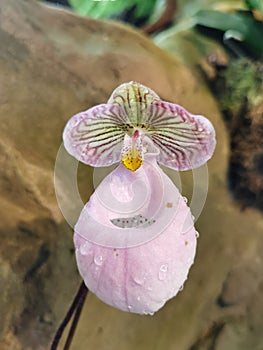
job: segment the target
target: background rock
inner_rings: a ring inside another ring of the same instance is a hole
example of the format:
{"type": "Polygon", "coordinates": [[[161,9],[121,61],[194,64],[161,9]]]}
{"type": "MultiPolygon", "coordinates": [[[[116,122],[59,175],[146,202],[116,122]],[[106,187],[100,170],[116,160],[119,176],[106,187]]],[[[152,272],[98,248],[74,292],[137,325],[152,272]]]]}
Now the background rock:
{"type": "MultiPolygon", "coordinates": [[[[141,316],[125,313],[106,306],[93,295],[89,295],[72,349],[153,349],[181,350],[214,349],[218,350],[263,349],[260,331],[262,327],[261,311],[263,306],[262,293],[262,238],[263,226],[261,213],[253,210],[241,212],[228,193],[225,178],[228,160],[229,143],[217,105],[199,75],[180,63],[172,56],[156,47],[151,41],[132,29],[119,24],[82,18],[65,11],[46,7],[32,0],[3,0],[0,4],[0,74],[1,78],[0,95],[0,210],[1,214],[0,227],[1,242],[0,249],[0,298],[1,318],[0,322],[1,350],[48,349],[55,330],[64,315],[80,281],[75,262],[72,240],[72,231],[61,214],[56,201],[53,180],[53,170],[57,152],[61,143],[61,134],[66,121],[76,112],[106,101],[114,88],[123,82],[134,80],[151,87],[164,99],[181,104],[193,113],[207,115],[216,127],[218,143],[214,157],[209,163],[209,192],[204,211],[196,224],[201,234],[196,261],[183,292],[153,317],[141,316]],[[232,295],[241,288],[246,288],[248,282],[255,285],[233,301],[232,295]]],[[[92,190],[92,170],[88,167],[81,167],[79,174],[79,186],[82,197],[86,201],[92,190]]],[[[193,183],[191,171],[181,175],[184,195],[191,197],[193,183]]]]}

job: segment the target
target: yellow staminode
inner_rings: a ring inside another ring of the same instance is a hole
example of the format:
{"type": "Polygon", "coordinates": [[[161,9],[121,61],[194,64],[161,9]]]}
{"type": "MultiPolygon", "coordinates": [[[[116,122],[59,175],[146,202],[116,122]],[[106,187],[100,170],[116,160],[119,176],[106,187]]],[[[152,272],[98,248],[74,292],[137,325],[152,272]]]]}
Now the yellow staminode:
{"type": "Polygon", "coordinates": [[[122,156],[122,164],[128,169],[132,171],[136,171],[143,163],[143,160],[139,151],[136,146],[132,146],[130,150],[122,156]]]}

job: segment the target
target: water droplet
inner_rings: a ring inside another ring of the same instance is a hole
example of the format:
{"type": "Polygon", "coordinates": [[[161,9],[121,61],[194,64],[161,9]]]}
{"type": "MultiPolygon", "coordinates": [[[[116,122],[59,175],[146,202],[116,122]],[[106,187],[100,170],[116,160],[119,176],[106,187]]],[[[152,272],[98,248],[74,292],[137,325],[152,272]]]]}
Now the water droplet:
{"type": "Polygon", "coordinates": [[[80,254],[84,255],[88,255],[88,254],[90,250],[90,246],[88,242],[85,242],[82,246],[81,245],[79,249],[80,253],[80,254]]]}
{"type": "Polygon", "coordinates": [[[179,289],[179,293],[180,292],[184,289],[184,285],[181,285],[179,289]]]}
{"type": "Polygon", "coordinates": [[[148,286],[147,289],[148,291],[152,291],[154,289],[150,286],[148,286]]]}
{"type": "Polygon", "coordinates": [[[185,203],[189,202],[188,201],[188,199],[184,196],[182,197],[185,203]]]}
{"type": "Polygon", "coordinates": [[[143,310],[143,314],[146,315],[151,315],[151,317],[154,313],[155,312],[146,311],[148,310],[143,310]]]}
{"type": "Polygon", "coordinates": [[[195,216],[193,215],[191,216],[193,221],[195,221],[195,216]]]}
{"type": "Polygon", "coordinates": [[[103,262],[103,257],[100,255],[96,256],[95,255],[94,260],[95,264],[101,266],[103,262]]]}
{"type": "Polygon", "coordinates": [[[168,266],[169,265],[165,264],[160,267],[160,271],[165,272],[167,272],[168,268],[168,266]]]}
{"type": "Polygon", "coordinates": [[[199,236],[199,232],[195,231],[195,237],[198,238],[199,236]]]}
{"type": "Polygon", "coordinates": [[[160,265],[162,266],[160,267],[158,276],[159,280],[163,280],[165,279],[167,274],[168,266],[167,264],[162,264],[164,265],[160,265]]]}
{"type": "Polygon", "coordinates": [[[136,284],[141,285],[144,283],[145,277],[141,276],[134,276],[133,279],[136,284]]]}
{"type": "Polygon", "coordinates": [[[128,305],[128,309],[131,310],[132,310],[132,305],[128,305]]]}

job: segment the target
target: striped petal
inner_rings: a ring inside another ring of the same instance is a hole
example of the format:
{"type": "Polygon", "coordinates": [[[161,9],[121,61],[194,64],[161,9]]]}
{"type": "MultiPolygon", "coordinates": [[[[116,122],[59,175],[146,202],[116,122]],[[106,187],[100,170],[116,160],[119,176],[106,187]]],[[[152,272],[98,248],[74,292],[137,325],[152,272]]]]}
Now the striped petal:
{"type": "Polygon", "coordinates": [[[109,104],[101,104],[78,114],[72,117],[67,124],[64,130],[63,135],[64,144],[67,151],[73,156],[82,162],[96,167],[107,166],[119,162],[121,158],[121,153],[122,145],[124,140],[125,132],[128,132],[131,127],[125,112],[121,107],[121,106],[109,104]]]}
{"type": "Polygon", "coordinates": [[[116,104],[122,107],[125,111],[131,123],[135,127],[144,127],[148,124],[145,111],[150,105],[156,101],[160,101],[159,97],[154,91],[147,87],[141,84],[134,82],[129,82],[121,85],[114,90],[108,102],[108,103],[112,104],[116,104]]]}
{"type": "Polygon", "coordinates": [[[151,127],[146,131],[160,151],[158,158],[159,163],[171,168],[178,170],[187,170],[197,168],[206,162],[212,155],[216,144],[215,135],[215,131],[209,120],[202,116],[191,114],[180,106],[178,105],[162,101],[157,101],[149,106],[147,111],[148,115],[148,122],[151,127]]]}

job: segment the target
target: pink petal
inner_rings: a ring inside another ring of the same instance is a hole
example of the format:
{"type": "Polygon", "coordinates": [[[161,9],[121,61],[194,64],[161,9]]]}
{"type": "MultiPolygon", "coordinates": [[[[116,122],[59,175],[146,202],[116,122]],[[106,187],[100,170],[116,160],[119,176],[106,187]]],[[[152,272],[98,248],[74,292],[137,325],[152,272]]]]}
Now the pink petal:
{"type": "Polygon", "coordinates": [[[75,227],[74,239],[76,248],[76,257],[79,270],[88,288],[106,303],[122,310],[142,314],[152,314],[162,307],[166,301],[176,295],[185,281],[194,259],[196,247],[196,233],[190,211],[182,197],[172,182],[161,170],[155,162],[155,154],[146,158],[145,162],[137,172],[131,172],[121,165],[105,178],[92,196],[83,210],[75,227]],[[114,224],[113,218],[127,219],[127,226],[118,226],[114,224]],[[138,214],[142,215],[142,223],[134,220],[138,214]],[[143,222],[147,217],[147,221],[143,222]]]}
{"type": "MultiPolygon", "coordinates": [[[[167,175],[160,169],[155,160],[156,154],[152,153],[146,155],[144,163],[137,171],[133,172],[127,169],[121,164],[103,180],[91,197],[89,201],[83,209],[74,230],[88,240],[93,243],[109,247],[118,248],[124,248],[139,245],[151,240],[160,234],[172,221],[177,214],[178,206],[181,196],[179,192],[167,175]],[[137,215],[141,215],[149,220],[154,221],[154,224],[144,228],[119,229],[113,223],[115,219],[126,217],[128,221],[137,215]],[[166,205],[169,203],[170,207],[166,205]]],[[[180,222],[187,222],[186,216],[180,216],[180,222]]],[[[191,223],[185,229],[191,228],[192,220],[191,223]]],[[[178,230],[182,230],[178,223],[178,230]]],[[[188,213],[190,217],[190,209],[188,208],[188,213]]]]}
{"type": "Polygon", "coordinates": [[[147,132],[156,145],[161,150],[157,161],[166,166],[178,170],[187,170],[196,168],[200,166],[210,159],[214,151],[216,143],[215,136],[215,131],[210,121],[203,116],[190,114],[185,109],[178,105],[162,101],[152,103],[147,110],[149,121],[151,128],[147,132]]]}
{"type": "Polygon", "coordinates": [[[196,232],[194,226],[186,233],[177,232],[177,220],[182,213],[189,210],[182,198],[181,200],[178,215],[168,228],[160,235],[148,243],[135,247],[118,249],[103,247],[90,242],[75,232],[74,238],[77,262],[80,273],[88,288],[107,304],[122,310],[142,314],[152,314],[161,308],[165,302],[176,295],[185,282],[190,268],[193,263],[196,249],[196,232]]]}
{"type": "Polygon", "coordinates": [[[67,151],[73,156],[84,163],[94,166],[108,166],[120,161],[121,155],[121,150],[126,128],[129,123],[126,115],[122,108],[117,105],[102,104],[80,113],[72,117],[68,122],[64,130],[63,135],[64,144],[67,151]]]}

